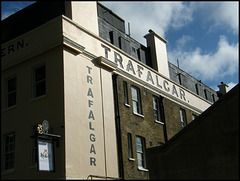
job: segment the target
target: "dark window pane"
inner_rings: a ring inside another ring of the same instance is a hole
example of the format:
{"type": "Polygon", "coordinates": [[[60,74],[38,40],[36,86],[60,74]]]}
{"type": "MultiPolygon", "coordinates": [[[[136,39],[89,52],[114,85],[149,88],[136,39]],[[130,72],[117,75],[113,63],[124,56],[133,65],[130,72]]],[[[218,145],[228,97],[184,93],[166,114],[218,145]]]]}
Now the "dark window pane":
{"type": "Polygon", "coordinates": [[[45,69],[45,65],[35,70],[35,82],[37,82],[45,79],[45,72],[46,74],[45,69]]]}

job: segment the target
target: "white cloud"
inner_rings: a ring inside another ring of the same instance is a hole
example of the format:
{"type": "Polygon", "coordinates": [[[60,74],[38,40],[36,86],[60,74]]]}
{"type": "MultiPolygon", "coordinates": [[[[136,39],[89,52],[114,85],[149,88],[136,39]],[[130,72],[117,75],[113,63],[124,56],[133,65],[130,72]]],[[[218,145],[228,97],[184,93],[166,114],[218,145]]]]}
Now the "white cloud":
{"type": "Polygon", "coordinates": [[[232,29],[233,33],[237,33],[239,28],[239,7],[238,9],[239,3],[237,2],[222,2],[215,8],[214,9],[212,13],[212,17],[211,18],[215,21],[215,25],[217,26],[222,24],[225,25],[226,25],[232,29]]]}
{"type": "Polygon", "coordinates": [[[168,51],[168,57],[169,61],[173,62],[179,59],[180,63],[180,68],[197,78],[204,80],[222,79],[224,76],[231,75],[235,74],[238,70],[238,62],[239,58],[238,49],[238,43],[230,45],[227,40],[225,36],[221,36],[218,43],[218,47],[216,52],[205,54],[202,53],[201,49],[197,47],[197,48],[192,51],[185,51],[182,47],[178,46],[178,48],[172,51],[168,51]]]}
{"type": "Polygon", "coordinates": [[[230,87],[227,88],[227,91],[229,91],[239,83],[230,82],[226,84],[230,87]]]}
{"type": "Polygon", "coordinates": [[[191,8],[194,12],[198,12],[198,15],[202,17],[201,21],[208,23],[212,23],[213,24],[209,27],[209,31],[214,31],[215,29],[222,28],[226,30],[230,30],[232,33],[237,34],[239,30],[239,3],[238,1],[230,2],[232,1],[228,1],[224,2],[191,2],[190,6],[191,8]]]}
{"type": "Polygon", "coordinates": [[[182,27],[188,23],[192,21],[192,11],[187,5],[180,2],[162,2],[156,1],[130,2],[124,1],[126,2],[99,2],[101,3],[110,9],[125,20],[127,26],[127,22],[130,22],[131,31],[132,37],[144,45],[146,44],[146,40],[142,37],[147,34],[149,29],[151,29],[164,38],[166,32],[170,29],[178,29],[182,27]]]}
{"type": "Polygon", "coordinates": [[[181,38],[176,41],[176,46],[179,50],[179,48],[183,48],[188,42],[193,40],[193,38],[191,36],[187,35],[183,35],[181,38]]]}

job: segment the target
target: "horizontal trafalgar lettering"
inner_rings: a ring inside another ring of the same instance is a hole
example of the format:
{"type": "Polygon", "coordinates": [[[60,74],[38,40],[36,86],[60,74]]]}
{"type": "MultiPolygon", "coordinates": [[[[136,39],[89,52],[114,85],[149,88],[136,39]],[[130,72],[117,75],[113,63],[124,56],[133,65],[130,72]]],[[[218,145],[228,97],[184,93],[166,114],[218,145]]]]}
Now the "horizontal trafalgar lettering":
{"type": "MultiPolygon", "coordinates": [[[[171,95],[186,102],[190,102],[186,99],[186,95],[184,90],[180,87],[169,81],[158,74],[152,71],[145,68],[139,64],[134,61],[132,61],[129,59],[122,59],[124,58],[120,54],[115,51],[113,51],[114,56],[114,60],[109,59],[117,64],[118,68],[120,68],[126,72],[145,82],[146,82],[155,87],[162,90],[166,93],[171,95]]],[[[102,44],[101,45],[104,50],[105,58],[109,58],[109,52],[111,52],[111,49],[102,44]]]]}

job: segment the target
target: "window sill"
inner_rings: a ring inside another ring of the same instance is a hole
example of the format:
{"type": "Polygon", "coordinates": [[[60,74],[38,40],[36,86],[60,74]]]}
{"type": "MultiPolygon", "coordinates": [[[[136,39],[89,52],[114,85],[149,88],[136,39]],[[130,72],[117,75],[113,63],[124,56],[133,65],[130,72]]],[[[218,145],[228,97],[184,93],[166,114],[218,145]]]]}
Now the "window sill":
{"type": "Polygon", "coordinates": [[[130,108],[131,106],[128,104],[126,103],[124,104],[125,106],[130,108]]]}
{"type": "Polygon", "coordinates": [[[2,109],[2,113],[3,112],[16,108],[16,105],[8,107],[2,109]]]}
{"type": "Polygon", "coordinates": [[[138,170],[142,171],[149,172],[149,170],[145,168],[138,166],[138,170]]]}
{"type": "Polygon", "coordinates": [[[128,158],[129,161],[135,161],[135,159],[133,158],[128,158]]]}
{"type": "Polygon", "coordinates": [[[32,102],[46,97],[46,94],[38,97],[36,97],[33,98],[29,101],[32,102]]]}
{"type": "Polygon", "coordinates": [[[133,114],[138,116],[142,118],[144,118],[144,115],[134,112],[133,113],[133,114]]]}
{"type": "Polygon", "coordinates": [[[29,169],[32,169],[37,167],[37,164],[33,165],[31,165],[27,168],[29,169]]]}
{"type": "Polygon", "coordinates": [[[1,175],[5,175],[9,174],[14,173],[14,167],[13,169],[5,170],[3,171],[1,175]]]}
{"type": "Polygon", "coordinates": [[[159,124],[164,125],[164,123],[160,121],[156,120],[154,121],[159,124]]]}

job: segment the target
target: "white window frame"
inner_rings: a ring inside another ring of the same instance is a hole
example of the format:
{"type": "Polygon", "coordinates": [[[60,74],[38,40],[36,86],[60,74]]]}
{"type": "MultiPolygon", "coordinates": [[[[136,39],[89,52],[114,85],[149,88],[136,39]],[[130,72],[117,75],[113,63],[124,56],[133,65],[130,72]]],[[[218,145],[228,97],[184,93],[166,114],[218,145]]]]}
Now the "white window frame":
{"type": "Polygon", "coordinates": [[[183,127],[185,127],[187,125],[186,118],[186,111],[184,109],[180,108],[180,115],[182,126],[183,127]]]}
{"type": "Polygon", "coordinates": [[[134,86],[131,86],[132,99],[133,107],[133,113],[137,114],[138,115],[142,115],[141,99],[140,93],[140,89],[134,86]],[[136,94],[137,98],[135,99],[133,95],[133,90],[135,90],[137,95],[136,94]]]}
{"type": "Polygon", "coordinates": [[[141,170],[146,170],[146,164],[145,149],[145,140],[144,138],[140,136],[136,136],[136,148],[137,156],[138,168],[141,170]]]}
{"type": "Polygon", "coordinates": [[[130,107],[129,103],[128,92],[128,85],[126,81],[123,81],[123,85],[124,97],[124,102],[125,106],[130,107]]]}
{"type": "Polygon", "coordinates": [[[165,123],[161,120],[163,119],[161,113],[160,99],[156,96],[153,95],[153,104],[154,116],[155,122],[162,124],[163,124],[165,123]],[[156,111],[157,113],[158,120],[157,118],[156,120],[155,113],[156,111]],[[156,105],[158,107],[155,107],[155,103],[156,105]],[[155,101],[156,99],[156,103],[155,101]]]}

